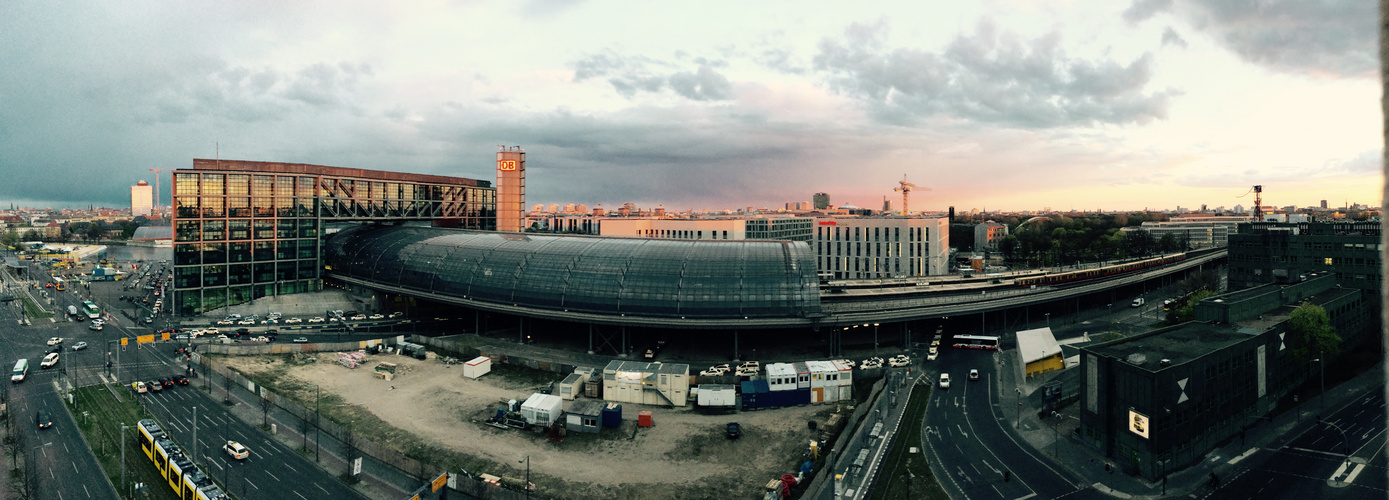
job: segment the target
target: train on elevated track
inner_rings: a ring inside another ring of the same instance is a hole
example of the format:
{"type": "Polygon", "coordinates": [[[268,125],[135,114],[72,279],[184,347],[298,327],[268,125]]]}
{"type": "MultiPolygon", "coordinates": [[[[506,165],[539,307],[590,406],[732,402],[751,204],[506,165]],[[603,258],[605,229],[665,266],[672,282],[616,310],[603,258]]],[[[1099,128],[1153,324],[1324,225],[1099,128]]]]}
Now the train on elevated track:
{"type": "Polygon", "coordinates": [[[972,294],[977,295],[981,292],[1011,290],[1041,286],[1050,286],[1103,278],[1171,264],[1187,259],[1192,254],[1184,253],[1174,253],[1147,258],[1137,259],[1081,269],[1062,271],[1031,270],[1009,273],[973,274],[963,278],[942,279],[942,277],[903,278],[880,280],[837,281],[821,280],[822,299],[835,300],[870,300],[889,297],[972,294]]]}

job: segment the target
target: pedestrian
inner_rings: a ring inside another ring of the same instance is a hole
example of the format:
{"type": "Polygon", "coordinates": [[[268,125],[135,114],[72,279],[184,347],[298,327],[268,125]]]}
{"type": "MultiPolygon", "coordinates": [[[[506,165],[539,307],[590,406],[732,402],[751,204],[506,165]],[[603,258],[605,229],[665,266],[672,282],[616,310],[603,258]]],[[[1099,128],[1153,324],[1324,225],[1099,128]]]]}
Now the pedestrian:
{"type": "Polygon", "coordinates": [[[394,390],[396,388],[392,385],[390,388],[390,390],[394,390]]]}

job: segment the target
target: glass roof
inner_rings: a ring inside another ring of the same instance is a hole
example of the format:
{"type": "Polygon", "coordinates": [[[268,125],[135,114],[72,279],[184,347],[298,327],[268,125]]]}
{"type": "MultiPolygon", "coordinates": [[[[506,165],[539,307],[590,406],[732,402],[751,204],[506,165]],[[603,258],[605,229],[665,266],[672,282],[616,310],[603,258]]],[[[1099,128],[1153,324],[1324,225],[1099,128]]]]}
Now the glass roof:
{"type": "Polygon", "coordinates": [[[760,317],[799,317],[819,312],[819,294],[814,255],[805,242],[756,240],[706,241],[493,232],[421,227],[385,227],[364,225],[339,232],[327,240],[324,260],[334,273],[394,286],[501,304],[568,311],[645,316],[725,318],[760,317]]]}

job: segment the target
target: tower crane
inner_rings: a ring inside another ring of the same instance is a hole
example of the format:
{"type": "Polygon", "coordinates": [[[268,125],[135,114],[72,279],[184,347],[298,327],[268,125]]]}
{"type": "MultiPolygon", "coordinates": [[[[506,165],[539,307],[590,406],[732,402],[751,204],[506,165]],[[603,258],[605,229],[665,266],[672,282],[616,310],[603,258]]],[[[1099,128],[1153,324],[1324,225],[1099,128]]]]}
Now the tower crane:
{"type": "Polygon", "coordinates": [[[156,216],[162,219],[160,185],[160,177],[162,172],[167,171],[172,171],[175,169],[163,168],[151,168],[148,170],[155,173],[156,183],[153,204],[153,209],[156,216]]]}
{"type": "Polygon", "coordinates": [[[908,203],[909,193],[914,190],[918,190],[931,191],[931,188],[919,188],[913,183],[907,182],[907,177],[905,173],[902,180],[898,182],[900,187],[894,188],[894,191],[902,192],[903,197],[902,210],[902,214],[905,215],[908,213],[908,203]]]}

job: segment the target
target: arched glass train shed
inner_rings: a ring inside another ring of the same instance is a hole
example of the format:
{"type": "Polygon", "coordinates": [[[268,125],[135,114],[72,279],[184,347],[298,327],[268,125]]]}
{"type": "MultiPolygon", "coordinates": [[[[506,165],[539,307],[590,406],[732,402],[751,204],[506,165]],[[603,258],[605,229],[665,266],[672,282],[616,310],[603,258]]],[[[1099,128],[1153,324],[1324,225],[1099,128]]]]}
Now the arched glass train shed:
{"type": "Polygon", "coordinates": [[[814,254],[806,243],[785,241],[700,241],[472,231],[446,228],[359,226],[335,234],[327,241],[323,259],[331,276],[372,286],[521,314],[594,321],[594,315],[611,317],[613,323],[693,327],[696,322],[714,320],[715,324],[771,327],[806,324],[821,313],[814,254]]]}

